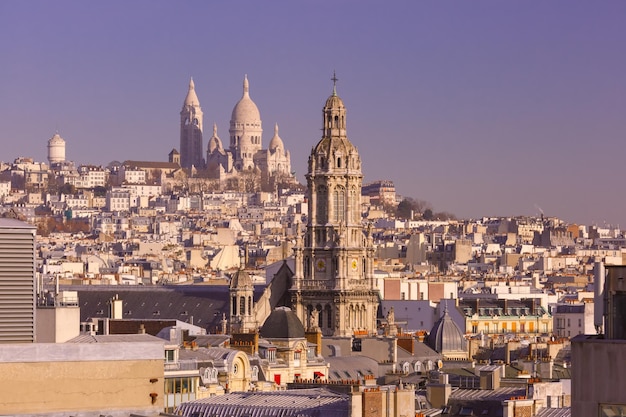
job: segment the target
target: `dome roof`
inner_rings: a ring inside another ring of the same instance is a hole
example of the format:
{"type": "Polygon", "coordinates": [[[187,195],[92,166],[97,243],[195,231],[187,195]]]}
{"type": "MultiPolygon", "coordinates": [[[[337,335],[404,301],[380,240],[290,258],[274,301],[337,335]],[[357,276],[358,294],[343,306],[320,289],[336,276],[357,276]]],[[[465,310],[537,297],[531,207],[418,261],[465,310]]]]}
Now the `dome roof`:
{"type": "Polygon", "coordinates": [[[58,133],[55,133],[52,138],[50,138],[48,142],[50,146],[51,145],[56,145],[65,144],[65,142],[58,133]]]}
{"type": "Polygon", "coordinates": [[[333,94],[327,99],[325,104],[325,108],[329,109],[332,108],[340,109],[344,109],[345,107],[343,100],[336,94],[336,91],[333,91],[333,94]]]}
{"type": "Polygon", "coordinates": [[[427,344],[436,351],[445,355],[448,352],[458,352],[466,350],[466,342],[463,334],[460,329],[449,314],[446,306],[443,315],[434,325],[429,335],[428,334],[427,344]]]}
{"type": "Polygon", "coordinates": [[[199,101],[195,91],[195,87],[192,77],[190,80],[188,92],[184,102],[184,106],[199,106],[199,101]]]}
{"type": "Polygon", "coordinates": [[[217,136],[217,126],[214,122],[213,129],[213,134],[211,138],[209,139],[208,143],[208,147],[209,153],[212,153],[217,150],[218,151],[222,153],[223,153],[223,147],[221,139],[217,136]]]}
{"type": "Polygon", "coordinates": [[[278,124],[276,124],[275,127],[274,131],[274,135],[269,144],[269,145],[268,149],[271,151],[275,151],[277,148],[284,149],[284,145],[282,139],[279,137],[278,132],[278,124]]]}
{"type": "Polygon", "coordinates": [[[330,138],[325,136],[313,149],[313,154],[317,154],[322,153],[327,156],[331,155],[334,153],[342,153],[343,155],[358,154],[357,148],[345,137],[339,137],[341,138],[334,137],[330,138]]]}
{"type": "Polygon", "coordinates": [[[260,330],[260,336],[264,338],[271,339],[304,338],[305,336],[305,331],[301,322],[295,313],[290,309],[286,307],[278,307],[271,313],[264,323],[260,330]]]}
{"type": "Polygon", "coordinates": [[[253,287],[253,283],[251,278],[249,274],[244,269],[240,269],[232,276],[229,287],[231,289],[235,289],[249,287],[253,287]]]}
{"type": "Polygon", "coordinates": [[[238,101],[234,108],[232,112],[231,118],[231,122],[239,122],[239,123],[248,121],[253,122],[260,122],[260,113],[256,105],[252,100],[249,95],[249,83],[246,75],[244,78],[243,87],[243,94],[242,98],[238,101]]]}

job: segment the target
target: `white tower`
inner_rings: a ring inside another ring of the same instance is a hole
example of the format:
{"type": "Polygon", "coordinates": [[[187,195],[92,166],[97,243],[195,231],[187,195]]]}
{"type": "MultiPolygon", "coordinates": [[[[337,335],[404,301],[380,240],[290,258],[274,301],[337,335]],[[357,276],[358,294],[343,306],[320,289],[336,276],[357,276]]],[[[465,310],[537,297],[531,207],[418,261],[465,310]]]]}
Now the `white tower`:
{"type": "Polygon", "coordinates": [[[243,93],[242,97],[237,103],[233,109],[231,117],[229,133],[230,135],[230,149],[234,156],[234,168],[239,171],[244,170],[250,170],[255,167],[254,158],[255,154],[262,149],[261,136],[262,138],[262,124],[259,111],[256,105],[249,96],[249,83],[246,75],[243,82],[243,93]]]}
{"type": "Polygon", "coordinates": [[[378,291],[374,289],[373,272],[373,247],[371,231],[365,233],[361,220],[361,191],[362,183],[361,160],[356,148],[346,137],[346,111],[343,101],[336,94],[336,77],[333,77],[334,85],[332,94],[327,100],[323,110],[323,137],[312,150],[309,158],[307,180],[309,195],[308,223],[303,242],[299,241],[294,249],[296,269],[290,291],[291,302],[302,323],[308,323],[311,317],[315,317],[324,335],[349,337],[359,330],[372,334],[377,331],[376,320],[379,297],[378,291]]]}
{"type": "Polygon", "coordinates": [[[65,162],[66,152],[66,147],[65,140],[61,138],[57,131],[50,140],[49,138],[48,145],[48,161],[51,166],[57,163],[65,162]]]}
{"type": "Polygon", "coordinates": [[[203,129],[203,114],[195,90],[196,89],[192,78],[189,84],[189,89],[180,114],[180,163],[183,168],[192,168],[190,167],[201,168],[204,166],[203,151],[203,139],[202,135],[203,129]]]}

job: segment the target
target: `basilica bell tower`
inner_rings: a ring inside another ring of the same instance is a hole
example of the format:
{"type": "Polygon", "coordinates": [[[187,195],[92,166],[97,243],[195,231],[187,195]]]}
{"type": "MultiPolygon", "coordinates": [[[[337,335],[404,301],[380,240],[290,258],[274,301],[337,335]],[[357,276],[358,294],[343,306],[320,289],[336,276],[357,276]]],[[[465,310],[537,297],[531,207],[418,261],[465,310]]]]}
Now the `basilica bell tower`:
{"type": "Polygon", "coordinates": [[[191,79],[189,85],[189,89],[180,114],[180,163],[183,168],[192,168],[190,167],[200,168],[204,168],[203,149],[203,115],[195,89],[193,79],[191,79]]]}
{"type": "Polygon", "coordinates": [[[371,334],[377,332],[376,319],[380,293],[374,288],[373,271],[373,259],[374,251],[371,230],[364,230],[361,215],[361,193],[362,181],[361,160],[356,147],[348,140],[346,133],[346,110],[343,102],[336,92],[336,77],[333,76],[333,93],[327,100],[323,109],[323,137],[312,150],[308,162],[307,182],[309,196],[308,221],[303,239],[299,239],[294,249],[295,261],[295,270],[290,291],[291,303],[303,324],[309,328],[319,328],[325,336],[347,337],[356,334],[371,334]]]}

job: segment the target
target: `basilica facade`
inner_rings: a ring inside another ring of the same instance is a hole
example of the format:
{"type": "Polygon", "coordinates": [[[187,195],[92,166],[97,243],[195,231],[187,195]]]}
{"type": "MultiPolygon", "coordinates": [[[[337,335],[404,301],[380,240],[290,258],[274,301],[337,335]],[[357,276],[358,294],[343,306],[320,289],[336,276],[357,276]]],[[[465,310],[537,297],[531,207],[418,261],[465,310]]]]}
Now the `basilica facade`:
{"type": "MultiPolygon", "coordinates": [[[[217,125],[213,124],[212,134],[208,141],[205,154],[203,150],[203,116],[193,80],[189,83],[189,89],[180,114],[180,163],[183,168],[192,168],[203,173],[206,177],[234,183],[252,182],[252,188],[257,188],[261,185],[269,186],[278,182],[291,182],[296,181],[291,170],[290,155],[278,133],[278,124],[274,128],[274,134],[267,149],[263,148],[263,132],[261,116],[258,108],[250,96],[250,86],[246,75],[243,81],[243,91],[242,96],[233,109],[229,126],[229,143],[227,149],[218,135],[217,125]]],[[[248,185],[245,190],[252,191],[248,185]]]]}

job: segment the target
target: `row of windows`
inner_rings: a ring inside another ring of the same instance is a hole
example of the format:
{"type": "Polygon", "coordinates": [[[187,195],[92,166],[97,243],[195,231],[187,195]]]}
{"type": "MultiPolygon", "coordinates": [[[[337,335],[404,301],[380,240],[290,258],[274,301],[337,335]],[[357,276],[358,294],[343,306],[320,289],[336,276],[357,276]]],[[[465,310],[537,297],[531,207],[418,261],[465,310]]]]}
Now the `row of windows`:
{"type": "MultiPolygon", "coordinates": [[[[333,222],[345,222],[347,221],[356,222],[360,221],[360,202],[357,196],[356,189],[352,188],[349,192],[349,199],[346,199],[347,195],[345,188],[341,187],[337,187],[332,194],[332,212],[330,216],[333,222]]],[[[325,223],[328,219],[329,215],[328,210],[328,200],[326,187],[319,187],[317,191],[317,219],[318,223],[325,223]]]]}
{"type": "MultiPolygon", "coordinates": [[[[508,323],[484,323],[482,327],[477,324],[472,324],[472,333],[477,333],[481,331],[486,334],[501,333],[523,333],[527,332],[534,333],[535,331],[535,322],[529,322],[527,328],[526,323],[519,323],[519,329],[516,322],[512,322],[509,327],[508,323]]],[[[541,330],[543,333],[547,333],[549,328],[548,323],[541,323],[541,330]]]]}

